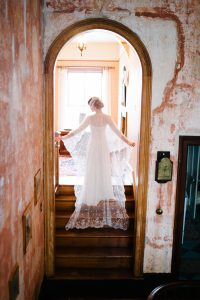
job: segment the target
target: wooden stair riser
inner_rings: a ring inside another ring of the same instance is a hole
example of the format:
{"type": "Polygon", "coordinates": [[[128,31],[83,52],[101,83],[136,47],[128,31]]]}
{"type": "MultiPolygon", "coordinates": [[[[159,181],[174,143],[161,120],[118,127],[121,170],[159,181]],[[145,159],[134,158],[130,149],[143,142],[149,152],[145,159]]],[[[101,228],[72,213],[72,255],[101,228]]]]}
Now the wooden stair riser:
{"type": "Polygon", "coordinates": [[[57,193],[57,194],[62,195],[62,194],[69,195],[74,195],[74,186],[72,185],[66,185],[62,186],[59,186],[57,193]]]}
{"type": "MultiPolygon", "coordinates": [[[[58,211],[73,212],[75,208],[75,200],[62,200],[56,199],[56,205],[55,203],[56,212],[58,211]]],[[[126,201],[125,205],[127,212],[129,212],[134,211],[135,207],[135,202],[133,201],[126,201]]]]}
{"type": "Polygon", "coordinates": [[[104,256],[105,257],[57,257],[55,258],[55,262],[56,268],[62,269],[71,268],[81,268],[79,269],[86,268],[100,268],[104,269],[111,268],[115,269],[122,268],[131,268],[132,265],[133,267],[133,259],[130,257],[110,257],[108,258],[104,256]]]}
{"type": "Polygon", "coordinates": [[[58,200],[56,198],[56,202],[55,206],[56,212],[62,211],[67,213],[68,212],[72,213],[75,209],[75,201],[73,200],[68,200],[64,201],[58,200]]]}
{"type": "Polygon", "coordinates": [[[125,269],[120,268],[119,270],[111,268],[104,269],[98,268],[100,269],[94,268],[87,269],[87,268],[82,269],[78,268],[71,268],[61,269],[57,267],[56,269],[55,278],[63,280],[63,279],[67,279],[92,280],[111,280],[109,279],[116,280],[123,280],[132,279],[133,277],[133,265],[130,269],[124,268],[125,269]]]}
{"type": "Polygon", "coordinates": [[[129,248],[132,247],[133,243],[133,237],[129,236],[119,237],[82,237],[80,236],[79,238],[75,237],[62,237],[56,236],[55,241],[56,246],[59,247],[77,247],[81,248],[88,247],[94,248],[105,247],[111,248],[109,247],[125,247],[129,248]]]}

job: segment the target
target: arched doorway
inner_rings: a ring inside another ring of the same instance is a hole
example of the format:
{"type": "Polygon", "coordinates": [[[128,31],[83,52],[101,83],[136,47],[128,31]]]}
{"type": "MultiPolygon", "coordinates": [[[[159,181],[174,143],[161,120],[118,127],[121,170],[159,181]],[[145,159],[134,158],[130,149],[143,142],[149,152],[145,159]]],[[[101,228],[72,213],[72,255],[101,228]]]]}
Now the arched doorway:
{"type": "Polygon", "coordinates": [[[50,47],[45,60],[45,119],[44,142],[44,187],[45,209],[45,241],[46,245],[45,250],[46,275],[51,277],[54,273],[54,213],[55,209],[54,192],[54,146],[53,135],[54,129],[53,125],[54,107],[54,101],[53,79],[54,65],[58,54],[63,45],[76,34],[93,29],[105,29],[120,35],[132,45],[136,51],[140,59],[142,67],[142,92],[141,109],[140,144],[138,172],[138,181],[137,198],[136,217],[135,240],[135,255],[134,274],[137,278],[142,275],[143,267],[144,239],[145,231],[146,209],[146,204],[148,180],[149,143],[150,137],[151,85],[152,76],[150,59],[147,50],[137,35],[124,25],[112,20],[101,18],[91,18],[76,23],[66,28],[54,41],[50,47]]]}

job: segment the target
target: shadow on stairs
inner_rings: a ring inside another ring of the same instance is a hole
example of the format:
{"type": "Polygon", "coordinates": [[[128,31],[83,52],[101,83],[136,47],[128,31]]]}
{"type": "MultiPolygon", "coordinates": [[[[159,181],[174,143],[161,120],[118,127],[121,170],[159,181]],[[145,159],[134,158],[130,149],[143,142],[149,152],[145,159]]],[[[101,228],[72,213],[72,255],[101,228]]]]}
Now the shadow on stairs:
{"type": "Polygon", "coordinates": [[[121,280],[70,280],[50,278],[44,278],[40,293],[39,300],[105,300],[109,299],[116,300],[143,300],[147,299],[150,293],[157,287],[162,284],[172,281],[171,275],[165,276],[156,274],[156,276],[145,276],[139,279],[121,280]]]}
{"type": "Polygon", "coordinates": [[[103,300],[108,299],[127,299],[138,300],[147,299],[148,295],[152,289],[152,285],[146,286],[145,289],[141,280],[91,280],[64,280],[44,279],[40,294],[39,300],[86,300],[99,299],[103,300]]]}

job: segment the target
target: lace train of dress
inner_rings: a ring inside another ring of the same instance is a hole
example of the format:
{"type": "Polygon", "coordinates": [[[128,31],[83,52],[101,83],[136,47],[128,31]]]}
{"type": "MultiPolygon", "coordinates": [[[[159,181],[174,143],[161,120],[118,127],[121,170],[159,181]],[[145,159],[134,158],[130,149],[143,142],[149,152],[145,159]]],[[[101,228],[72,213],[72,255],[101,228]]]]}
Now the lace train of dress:
{"type": "Polygon", "coordinates": [[[66,147],[70,152],[75,163],[76,163],[78,175],[83,175],[84,181],[82,186],[79,185],[74,187],[76,199],[75,209],[68,222],[65,226],[66,230],[73,228],[82,229],[89,227],[101,228],[105,226],[126,230],[128,227],[128,217],[125,206],[125,195],[123,181],[123,173],[131,170],[128,163],[131,151],[130,147],[124,142],[114,133],[105,120],[100,123],[92,122],[94,118],[89,118],[90,132],[84,131],[63,140],[66,147]]]}

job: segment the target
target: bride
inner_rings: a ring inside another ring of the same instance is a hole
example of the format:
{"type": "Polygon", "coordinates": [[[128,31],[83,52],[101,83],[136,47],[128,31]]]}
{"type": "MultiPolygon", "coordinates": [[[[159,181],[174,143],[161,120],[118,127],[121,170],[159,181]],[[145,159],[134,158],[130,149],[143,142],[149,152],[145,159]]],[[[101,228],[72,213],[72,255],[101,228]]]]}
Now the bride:
{"type": "Polygon", "coordinates": [[[128,217],[125,206],[125,197],[123,181],[124,172],[130,171],[130,166],[128,162],[132,147],[136,146],[134,142],[130,142],[119,130],[109,115],[102,112],[103,102],[97,97],[93,97],[89,99],[88,104],[93,113],[85,118],[79,127],[68,134],[64,136],[60,136],[75,162],[79,174],[83,175],[84,179],[83,185],[74,186],[76,199],[75,209],[68,222],[65,226],[66,230],[73,228],[82,229],[89,227],[101,228],[107,226],[119,229],[127,230],[128,226],[128,217]],[[87,126],[90,128],[90,132],[86,131],[87,126]]]}

